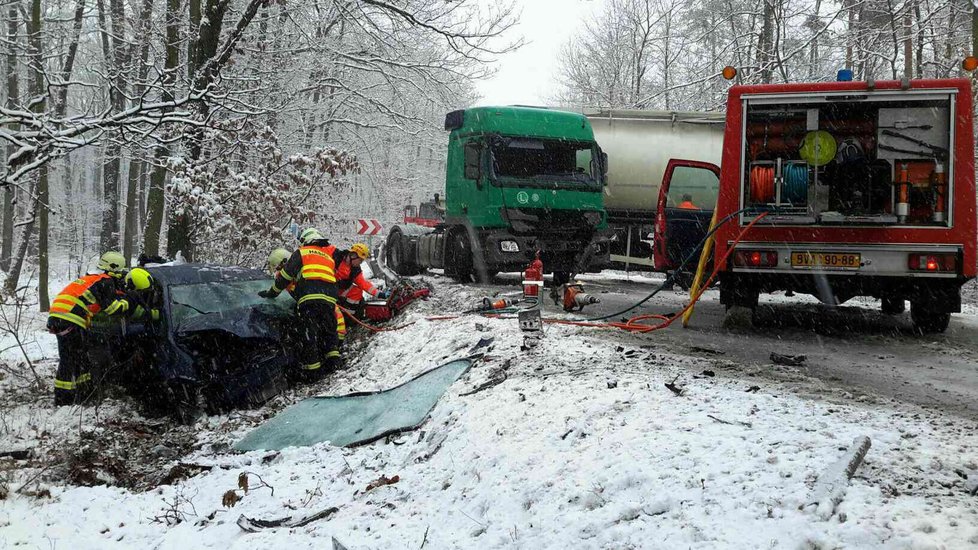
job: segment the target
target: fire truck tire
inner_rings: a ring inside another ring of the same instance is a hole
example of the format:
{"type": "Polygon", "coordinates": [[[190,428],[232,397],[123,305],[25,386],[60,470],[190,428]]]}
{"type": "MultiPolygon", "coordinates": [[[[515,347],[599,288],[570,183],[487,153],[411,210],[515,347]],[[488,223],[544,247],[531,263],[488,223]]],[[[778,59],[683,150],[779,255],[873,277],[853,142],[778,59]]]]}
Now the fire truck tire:
{"type": "Polygon", "coordinates": [[[744,306],[734,305],[726,308],[722,323],[722,327],[727,330],[736,331],[748,331],[754,328],[754,323],[755,309],[744,306]]]}
{"type": "Polygon", "coordinates": [[[890,315],[896,315],[904,313],[906,309],[906,301],[903,297],[889,296],[883,296],[881,299],[881,310],[883,314],[890,315]]]}
{"type": "Polygon", "coordinates": [[[721,275],[720,284],[720,302],[725,305],[728,310],[734,306],[741,306],[753,310],[757,307],[759,299],[759,292],[756,287],[736,276],[732,274],[725,277],[721,275]]]}
{"type": "Polygon", "coordinates": [[[915,302],[911,302],[911,319],[916,330],[924,334],[944,332],[948,326],[950,318],[950,313],[946,312],[937,312],[928,306],[915,302]]]}
{"type": "Polygon", "coordinates": [[[468,237],[464,229],[456,229],[450,229],[445,239],[445,253],[444,258],[445,274],[459,282],[463,283],[467,283],[471,282],[474,269],[473,264],[473,258],[468,237]]]}

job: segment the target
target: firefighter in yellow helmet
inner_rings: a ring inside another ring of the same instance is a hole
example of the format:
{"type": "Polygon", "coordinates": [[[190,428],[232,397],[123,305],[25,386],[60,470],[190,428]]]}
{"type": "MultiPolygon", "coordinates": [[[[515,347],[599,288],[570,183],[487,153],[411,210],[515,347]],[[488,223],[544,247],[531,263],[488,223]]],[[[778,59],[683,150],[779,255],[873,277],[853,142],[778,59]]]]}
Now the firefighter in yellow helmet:
{"type": "Polygon", "coordinates": [[[337,274],[337,283],[341,300],[351,306],[358,306],[364,298],[364,293],[380,298],[387,298],[386,292],[381,291],[362,275],[362,263],[369,258],[369,249],[364,243],[356,243],[347,250],[338,250],[334,255],[337,274]]]}
{"type": "Polygon", "coordinates": [[[293,253],[278,272],[270,289],[259,292],[260,297],[275,298],[294,283],[292,294],[296,300],[298,317],[306,343],[297,352],[302,372],[307,378],[319,378],[339,364],[339,352],[336,334],[336,277],[333,256],[335,249],[317,229],[307,228],[299,236],[300,248],[293,253]]]}
{"type": "Polygon", "coordinates": [[[124,289],[123,277],[127,274],[125,258],[119,252],[111,251],[101,255],[97,266],[101,273],[86,275],[68,284],[55,298],[51,304],[47,325],[48,330],[57,336],[59,355],[59,364],[54,383],[55,405],[59,406],[82,403],[86,401],[94,387],[92,379],[94,367],[98,366],[94,356],[101,341],[91,333],[92,318],[98,313],[103,312],[108,315],[117,315],[125,312],[130,305],[123,299],[124,289]]]}
{"type": "Polygon", "coordinates": [[[135,320],[149,320],[156,321],[160,319],[159,301],[163,298],[156,292],[158,287],[151,274],[145,268],[134,268],[125,276],[125,295],[122,300],[126,302],[125,315],[135,320]]]}

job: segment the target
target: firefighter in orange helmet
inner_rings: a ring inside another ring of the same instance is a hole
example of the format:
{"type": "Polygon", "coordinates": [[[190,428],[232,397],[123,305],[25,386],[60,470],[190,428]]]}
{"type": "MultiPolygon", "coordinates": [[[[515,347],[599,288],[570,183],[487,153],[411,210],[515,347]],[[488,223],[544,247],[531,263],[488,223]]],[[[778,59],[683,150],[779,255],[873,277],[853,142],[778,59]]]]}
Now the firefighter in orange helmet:
{"type": "Polygon", "coordinates": [[[337,291],[335,267],[333,256],[336,249],[317,229],[307,228],[299,236],[300,248],[293,253],[278,272],[270,289],[259,292],[260,297],[275,298],[294,283],[292,294],[297,303],[297,312],[306,344],[296,351],[303,374],[308,378],[319,379],[327,372],[335,369],[339,362],[339,353],[336,335],[336,310],[337,291]]]}
{"type": "Polygon", "coordinates": [[[347,250],[339,250],[333,255],[337,268],[337,281],[340,303],[344,307],[349,310],[357,311],[361,308],[365,293],[376,298],[387,298],[388,294],[380,290],[364,277],[361,266],[363,262],[369,257],[369,249],[364,243],[356,243],[347,250]]]}
{"type": "Polygon", "coordinates": [[[127,314],[131,304],[124,298],[124,277],[127,273],[125,258],[119,252],[109,251],[100,256],[98,268],[102,273],[86,275],[70,283],[56,296],[51,305],[46,329],[57,336],[59,363],[54,382],[55,406],[78,404],[85,402],[94,390],[93,371],[97,364],[96,356],[102,341],[91,333],[92,319],[96,314],[102,312],[108,315],[127,314]]]}

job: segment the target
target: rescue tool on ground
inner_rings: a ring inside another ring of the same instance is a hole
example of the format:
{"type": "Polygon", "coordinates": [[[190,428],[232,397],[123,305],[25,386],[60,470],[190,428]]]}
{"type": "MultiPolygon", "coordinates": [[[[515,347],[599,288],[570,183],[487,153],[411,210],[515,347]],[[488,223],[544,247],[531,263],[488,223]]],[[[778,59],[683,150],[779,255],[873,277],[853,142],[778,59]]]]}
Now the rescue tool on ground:
{"type": "Polygon", "coordinates": [[[388,296],[382,300],[369,300],[365,303],[364,312],[366,319],[372,322],[382,322],[390,320],[413,302],[419,299],[427,299],[431,293],[431,289],[427,286],[408,279],[399,279],[392,284],[388,296]]]}
{"type": "Polygon", "coordinates": [[[563,308],[566,312],[581,311],[587,305],[600,303],[599,299],[591,295],[584,292],[582,283],[578,282],[563,284],[562,300],[563,308]]]}

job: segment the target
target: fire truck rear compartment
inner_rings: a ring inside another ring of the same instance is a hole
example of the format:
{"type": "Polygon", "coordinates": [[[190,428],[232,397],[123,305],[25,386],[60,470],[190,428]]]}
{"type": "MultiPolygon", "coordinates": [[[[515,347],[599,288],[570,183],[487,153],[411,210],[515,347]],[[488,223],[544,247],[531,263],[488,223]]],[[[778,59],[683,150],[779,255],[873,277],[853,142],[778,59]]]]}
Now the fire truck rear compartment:
{"type": "Polygon", "coordinates": [[[761,222],[791,225],[888,225],[945,227],[949,225],[950,170],[948,161],[951,138],[951,103],[948,94],[890,96],[870,101],[864,96],[832,96],[772,101],[748,100],[745,127],[742,198],[744,205],[770,214],[761,222]]]}

